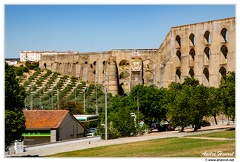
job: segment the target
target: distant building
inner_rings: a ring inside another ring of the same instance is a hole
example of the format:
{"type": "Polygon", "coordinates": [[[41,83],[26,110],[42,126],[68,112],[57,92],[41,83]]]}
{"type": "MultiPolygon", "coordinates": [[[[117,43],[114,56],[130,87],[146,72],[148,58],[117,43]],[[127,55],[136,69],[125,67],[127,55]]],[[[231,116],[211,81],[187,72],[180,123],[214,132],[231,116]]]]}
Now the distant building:
{"type": "Polygon", "coordinates": [[[41,60],[43,54],[44,55],[50,55],[54,56],[55,55],[73,53],[77,54],[79,52],[74,51],[76,52],[72,51],[63,52],[49,51],[21,51],[20,54],[20,60],[21,62],[32,61],[36,61],[36,62],[41,60]]]}
{"type": "Polygon", "coordinates": [[[32,61],[39,61],[41,60],[41,56],[43,52],[44,51],[22,51],[20,54],[20,60],[21,62],[32,61]]]}
{"type": "Polygon", "coordinates": [[[19,64],[17,63],[21,60],[18,58],[7,58],[6,57],[5,62],[9,64],[7,65],[14,65],[19,64]]]}
{"type": "Polygon", "coordinates": [[[43,143],[47,143],[77,138],[84,137],[86,137],[87,133],[87,129],[67,110],[24,110],[24,113],[26,121],[25,126],[26,124],[26,129],[25,133],[23,133],[24,140],[24,144],[26,145],[30,145],[43,143]]]}

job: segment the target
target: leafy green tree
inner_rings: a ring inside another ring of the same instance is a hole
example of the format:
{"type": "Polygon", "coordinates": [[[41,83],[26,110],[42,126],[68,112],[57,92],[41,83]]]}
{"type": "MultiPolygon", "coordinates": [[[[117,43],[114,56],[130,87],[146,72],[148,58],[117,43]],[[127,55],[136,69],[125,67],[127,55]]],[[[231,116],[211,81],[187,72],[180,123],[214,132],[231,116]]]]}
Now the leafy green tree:
{"type": "Polygon", "coordinates": [[[39,62],[35,62],[27,61],[25,62],[25,66],[31,70],[32,70],[39,67],[39,62]]]}
{"type": "Polygon", "coordinates": [[[193,88],[190,87],[191,91],[190,91],[191,93],[188,100],[190,107],[190,114],[192,118],[193,116],[193,122],[191,122],[195,125],[194,130],[195,131],[200,128],[201,122],[204,116],[208,116],[210,113],[210,109],[211,109],[208,103],[209,95],[209,93],[208,88],[202,85],[200,85],[193,88]]]}
{"type": "Polygon", "coordinates": [[[178,83],[172,83],[169,87],[168,95],[165,96],[171,101],[167,104],[164,106],[168,107],[169,111],[168,115],[171,119],[171,121],[175,126],[179,126],[182,127],[182,132],[184,127],[191,124],[195,126],[194,128],[195,132],[199,127],[201,123],[202,118],[210,113],[210,109],[208,100],[209,98],[209,93],[208,88],[204,86],[199,84],[198,80],[196,80],[192,78],[185,78],[185,82],[181,85],[178,83]]]}
{"type": "Polygon", "coordinates": [[[75,114],[84,114],[83,107],[83,105],[78,102],[75,102],[77,103],[71,101],[67,101],[65,98],[61,98],[59,102],[59,109],[62,110],[69,110],[70,113],[75,114]]]}
{"type": "Polygon", "coordinates": [[[221,97],[223,108],[223,110],[224,114],[229,118],[227,119],[232,118],[234,121],[235,117],[235,72],[229,72],[225,77],[224,75],[221,81],[220,88],[221,93],[221,97]]]}
{"type": "Polygon", "coordinates": [[[25,119],[22,109],[23,111],[24,105],[24,100],[26,96],[25,90],[24,87],[20,86],[16,77],[13,66],[9,66],[6,62],[5,64],[5,149],[6,149],[16,140],[17,140],[21,139],[22,135],[22,134],[25,130],[25,119]]]}
{"type": "Polygon", "coordinates": [[[132,97],[132,99],[136,100],[137,95],[139,99],[139,110],[143,116],[147,124],[148,123],[150,127],[150,125],[152,121],[159,121],[159,122],[166,119],[167,109],[162,105],[164,105],[166,101],[164,95],[165,97],[166,93],[167,90],[163,88],[159,89],[155,86],[154,85],[148,86],[138,85],[133,88],[130,93],[130,97],[132,97]]]}
{"type": "Polygon", "coordinates": [[[208,89],[209,93],[208,103],[210,108],[210,112],[209,116],[213,116],[215,121],[216,126],[218,124],[217,121],[216,117],[220,114],[222,106],[221,101],[221,96],[219,95],[220,93],[220,89],[218,88],[213,87],[209,87],[208,89]]]}
{"type": "Polygon", "coordinates": [[[108,121],[113,124],[110,125],[110,130],[112,129],[117,131],[117,132],[122,134],[124,136],[128,136],[132,134],[130,133],[135,133],[136,131],[134,119],[135,118],[131,116],[131,113],[135,113],[134,112],[131,102],[132,104],[132,102],[129,96],[120,96],[118,95],[114,97],[111,103],[111,107],[110,105],[108,110],[109,112],[108,121]]]}

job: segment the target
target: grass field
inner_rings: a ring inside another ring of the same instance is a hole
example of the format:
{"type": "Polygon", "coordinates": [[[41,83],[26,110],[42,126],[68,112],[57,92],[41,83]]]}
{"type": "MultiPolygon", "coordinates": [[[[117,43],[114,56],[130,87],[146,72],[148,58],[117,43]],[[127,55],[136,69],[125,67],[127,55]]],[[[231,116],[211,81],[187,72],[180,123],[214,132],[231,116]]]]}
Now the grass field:
{"type": "Polygon", "coordinates": [[[225,131],[216,133],[210,133],[206,134],[196,135],[188,136],[191,137],[206,137],[221,138],[235,138],[235,130],[229,130],[225,131]]]}
{"type": "MultiPolygon", "coordinates": [[[[220,141],[216,140],[196,139],[181,138],[177,138],[165,138],[132,143],[107,146],[88,149],[75,151],[56,154],[48,157],[203,157],[203,153],[207,151],[208,152],[214,152],[221,151],[225,153],[230,153],[234,152],[234,158],[235,156],[235,140],[224,140],[220,141]]],[[[226,131],[222,132],[206,134],[205,133],[204,137],[223,138],[235,138],[235,131],[226,131]]],[[[198,135],[199,138],[203,135],[198,135]]],[[[228,155],[223,157],[229,157],[228,155]]]]}

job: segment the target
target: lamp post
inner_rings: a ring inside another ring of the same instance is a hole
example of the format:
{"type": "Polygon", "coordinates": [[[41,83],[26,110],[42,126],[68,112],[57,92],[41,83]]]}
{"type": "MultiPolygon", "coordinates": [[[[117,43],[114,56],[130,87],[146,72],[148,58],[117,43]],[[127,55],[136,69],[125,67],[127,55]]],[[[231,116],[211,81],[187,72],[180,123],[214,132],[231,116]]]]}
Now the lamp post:
{"type": "Polygon", "coordinates": [[[57,88],[57,96],[58,108],[59,110],[59,90],[57,88]]]}
{"type": "Polygon", "coordinates": [[[33,92],[30,92],[30,110],[32,110],[33,106],[33,100],[32,102],[33,99],[33,95],[32,97],[33,92]]]}
{"type": "Polygon", "coordinates": [[[105,140],[107,140],[107,96],[108,88],[109,87],[105,86],[105,140]]]}
{"type": "Polygon", "coordinates": [[[139,120],[140,122],[139,117],[139,91],[137,89],[137,101],[138,113],[137,122],[139,125],[139,120]]]}
{"type": "Polygon", "coordinates": [[[85,111],[85,90],[84,92],[84,113],[85,111]]]}
{"type": "Polygon", "coordinates": [[[77,83],[75,88],[74,86],[75,89],[74,90],[75,101],[75,105],[76,103],[76,96],[77,98],[76,92],[78,85],[82,84],[83,83],[77,83]]]}
{"type": "Polygon", "coordinates": [[[97,95],[97,88],[96,84],[98,75],[97,70],[98,72],[98,67],[97,69],[98,63],[97,62],[100,57],[96,60],[96,65],[94,66],[96,66],[95,70],[96,68],[95,73],[95,83],[96,97],[96,114],[98,114],[98,108],[97,95]]]}
{"type": "Polygon", "coordinates": [[[57,96],[58,108],[59,110],[59,90],[58,89],[56,90],[52,90],[52,111],[53,109],[53,91],[57,91],[57,96]]]}
{"type": "Polygon", "coordinates": [[[76,87],[73,88],[75,88],[74,90],[75,102],[75,106],[76,104],[76,87]]]}

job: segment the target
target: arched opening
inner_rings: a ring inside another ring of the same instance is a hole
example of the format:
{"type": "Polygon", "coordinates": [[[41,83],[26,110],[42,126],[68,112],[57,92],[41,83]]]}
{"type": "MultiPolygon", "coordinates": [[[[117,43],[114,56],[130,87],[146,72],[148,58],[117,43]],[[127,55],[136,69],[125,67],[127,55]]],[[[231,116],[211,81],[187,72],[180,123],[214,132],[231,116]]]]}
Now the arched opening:
{"type": "Polygon", "coordinates": [[[209,59],[210,55],[210,48],[208,47],[207,46],[204,50],[204,52],[208,59],[209,59]]]}
{"type": "Polygon", "coordinates": [[[194,78],[194,70],[192,69],[190,69],[189,72],[190,77],[193,78],[194,78]]]}
{"type": "Polygon", "coordinates": [[[203,73],[205,77],[205,78],[209,83],[209,71],[206,67],[203,71],[203,73]]]}
{"type": "Polygon", "coordinates": [[[121,62],[120,60],[119,66],[129,66],[130,64],[128,60],[122,60],[121,62]]]}
{"type": "Polygon", "coordinates": [[[144,77],[144,83],[145,85],[149,85],[153,84],[153,73],[150,71],[145,71],[144,74],[143,79],[144,77]]]}
{"type": "Polygon", "coordinates": [[[46,65],[47,66],[45,62],[44,64],[44,69],[46,69],[46,65]]]}
{"type": "Polygon", "coordinates": [[[220,75],[219,82],[220,84],[221,79],[226,76],[227,71],[226,71],[225,67],[221,67],[219,70],[220,75]]]}
{"type": "Polygon", "coordinates": [[[176,47],[180,47],[181,45],[181,39],[179,35],[177,35],[175,41],[176,39],[176,47]]]}
{"type": "Polygon", "coordinates": [[[222,75],[220,76],[225,76],[226,74],[226,69],[223,67],[221,67],[219,71],[219,73],[222,75]]]}
{"type": "Polygon", "coordinates": [[[181,51],[179,50],[177,50],[176,54],[180,61],[181,61],[181,51]]]}
{"type": "Polygon", "coordinates": [[[181,77],[181,73],[180,69],[177,69],[176,71],[176,75],[179,80],[181,77]]]}
{"type": "Polygon", "coordinates": [[[94,67],[96,65],[96,61],[94,61],[93,63],[94,67]]]}
{"type": "Polygon", "coordinates": [[[210,33],[209,31],[206,31],[204,35],[205,40],[206,44],[211,44],[211,40],[210,33]]]}
{"type": "Polygon", "coordinates": [[[86,64],[88,64],[87,60],[85,63],[86,64]]]}
{"type": "Polygon", "coordinates": [[[192,48],[189,53],[191,56],[194,61],[195,55],[195,50],[192,48]]]}
{"type": "Polygon", "coordinates": [[[143,62],[143,68],[146,70],[152,70],[153,68],[153,61],[149,59],[148,59],[144,61],[143,62]]]}
{"type": "Polygon", "coordinates": [[[192,32],[189,37],[190,41],[190,46],[195,46],[196,44],[196,38],[194,34],[192,32]]]}
{"type": "Polygon", "coordinates": [[[130,89],[129,84],[129,82],[122,82],[120,85],[120,91],[123,91],[120,93],[124,94],[128,94],[130,90],[129,87],[130,89]]]}
{"type": "Polygon", "coordinates": [[[228,50],[226,46],[224,44],[221,48],[221,51],[223,55],[225,58],[226,60],[227,58],[228,50]]]}
{"type": "Polygon", "coordinates": [[[227,42],[228,42],[228,32],[226,28],[223,28],[221,31],[221,35],[224,41],[227,42]]]}
{"type": "Polygon", "coordinates": [[[119,78],[121,79],[125,79],[129,77],[130,75],[127,71],[123,71],[122,73],[121,71],[119,78]]]}

